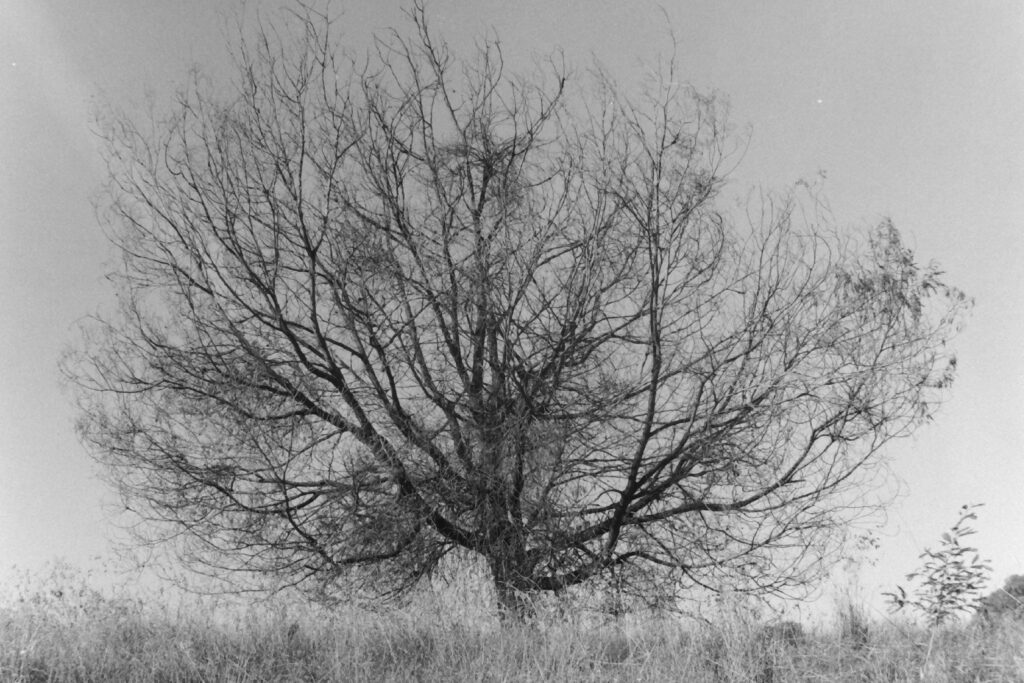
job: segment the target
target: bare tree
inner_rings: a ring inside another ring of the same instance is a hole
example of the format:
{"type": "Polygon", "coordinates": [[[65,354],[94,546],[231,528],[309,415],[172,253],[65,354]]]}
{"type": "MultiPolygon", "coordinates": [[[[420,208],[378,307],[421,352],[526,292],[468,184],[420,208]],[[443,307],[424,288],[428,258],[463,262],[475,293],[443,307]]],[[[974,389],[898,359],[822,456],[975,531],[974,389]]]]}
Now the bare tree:
{"type": "Polygon", "coordinates": [[[597,67],[575,77],[553,57],[527,78],[506,74],[498,41],[483,41],[470,61],[458,61],[415,7],[409,36],[390,32],[360,64],[340,58],[323,17],[299,16],[300,35],[266,32],[240,49],[238,88],[227,98],[198,82],[182,96],[173,116],[147,133],[122,116],[109,128],[110,230],[123,261],[116,275],[121,311],[86,325],[86,339],[64,366],[81,391],[81,433],[153,535],[163,528],[192,567],[274,576],[330,594],[353,586],[400,596],[452,554],[485,560],[504,613],[523,615],[523,597],[607,580],[635,595],[664,598],[696,586],[773,593],[801,586],[821,568],[881,447],[929,419],[955,366],[945,347],[969,301],[932,267],[921,269],[888,221],[864,235],[836,230],[804,189],[755,199],[737,221],[717,208],[731,138],[718,102],[681,85],[672,63],[627,92],[597,67]]]}

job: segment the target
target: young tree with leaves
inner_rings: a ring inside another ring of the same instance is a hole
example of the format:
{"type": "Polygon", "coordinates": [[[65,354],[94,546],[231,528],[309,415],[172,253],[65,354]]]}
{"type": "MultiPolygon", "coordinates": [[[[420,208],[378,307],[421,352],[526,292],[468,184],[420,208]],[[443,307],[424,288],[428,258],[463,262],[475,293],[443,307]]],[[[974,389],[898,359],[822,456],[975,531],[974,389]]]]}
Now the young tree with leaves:
{"type": "Polygon", "coordinates": [[[975,509],[981,505],[962,505],[958,520],[948,531],[943,533],[938,551],[926,548],[919,557],[923,562],[920,569],[906,575],[907,581],[917,581],[921,584],[910,595],[901,585],[886,595],[894,612],[910,606],[924,615],[929,626],[936,627],[963,614],[975,612],[983,602],[982,592],[990,577],[991,567],[989,561],[981,559],[977,549],[964,543],[964,539],[977,533],[968,523],[978,518],[975,509]]]}

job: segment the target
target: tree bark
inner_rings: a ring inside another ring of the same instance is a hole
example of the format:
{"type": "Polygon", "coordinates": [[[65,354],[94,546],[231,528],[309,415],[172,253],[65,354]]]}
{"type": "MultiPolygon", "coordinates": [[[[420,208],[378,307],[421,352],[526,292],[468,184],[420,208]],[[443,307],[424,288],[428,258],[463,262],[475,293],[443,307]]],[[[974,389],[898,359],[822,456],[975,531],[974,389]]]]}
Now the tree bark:
{"type": "Polygon", "coordinates": [[[503,623],[522,623],[529,619],[534,613],[534,606],[529,597],[529,578],[524,575],[523,568],[510,554],[500,551],[488,558],[492,576],[499,615],[503,623]]]}
{"type": "Polygon", "coordinates": [[[490,541],[486,555],[492,576],[498,610],[503,622],[523,622],[533,615],[533,605],[528,596],[536,588],[526,550],[525,535],[511,517],[504,500],[498,495],[489,500],[485,514],[488,520],[486,528],[490,530],[490,541]]]}

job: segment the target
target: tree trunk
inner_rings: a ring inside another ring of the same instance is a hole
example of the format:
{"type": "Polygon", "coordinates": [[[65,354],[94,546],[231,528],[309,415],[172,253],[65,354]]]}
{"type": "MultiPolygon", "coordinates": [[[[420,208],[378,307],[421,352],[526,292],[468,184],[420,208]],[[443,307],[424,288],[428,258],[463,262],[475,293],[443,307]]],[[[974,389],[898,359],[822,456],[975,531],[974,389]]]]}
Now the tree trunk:
{"type": "Polygon", "coordinates": [[[503,623],[514,624],[520,624],[525,622],[534,615],[534,607],[526,595],[508,583],[503,583],[495,579],[495,588],[500,619],[503,623]]]}
{"type": "Polygon", "coordinates": [[[529,579],[521,574],[521,567],[512,566],[507,557],[490,557],[488,560],[491,568],[499,616],[503,623],[522,623],[534,615],[534,606],[529,597],[528,591],[529,579]]]}
{"type": "Polygon", "coordinates": [[[492,539],[487,559],[492,575],[498,610],[503,622],[523,622],[534,614],[534,609],[530,597],[534,583],[527,556],[524,536],[516,526],[504,519],[492,519],[492,539]]]}

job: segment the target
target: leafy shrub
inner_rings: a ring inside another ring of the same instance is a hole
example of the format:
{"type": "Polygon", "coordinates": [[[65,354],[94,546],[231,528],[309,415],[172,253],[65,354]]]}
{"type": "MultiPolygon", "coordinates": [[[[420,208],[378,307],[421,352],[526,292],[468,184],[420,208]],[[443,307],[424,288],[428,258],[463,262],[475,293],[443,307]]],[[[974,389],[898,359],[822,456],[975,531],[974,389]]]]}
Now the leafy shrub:
{"type": "Polygon", "coordinates": [[[897,586],[894,592],[885,594],[895,612],[909,606],[916,609],[924,615],[929,626],[938,626],[963,613],[970,613],[978,608],[983,587],[988,581],[991,570],[990,562],[980,559],[977,549],[963,544],[963,539],[977,532],[966,524],[978,518],[974,510],[981,505],[965,505],[960,508],[959,518],[949,531],[942,534],[940,547],[937,551],[927,548],[918,556],[923,562],[922,568],[905,576],[909,582],[919,578],[921,585],[911,595],[901,586],[897,586]]]}

